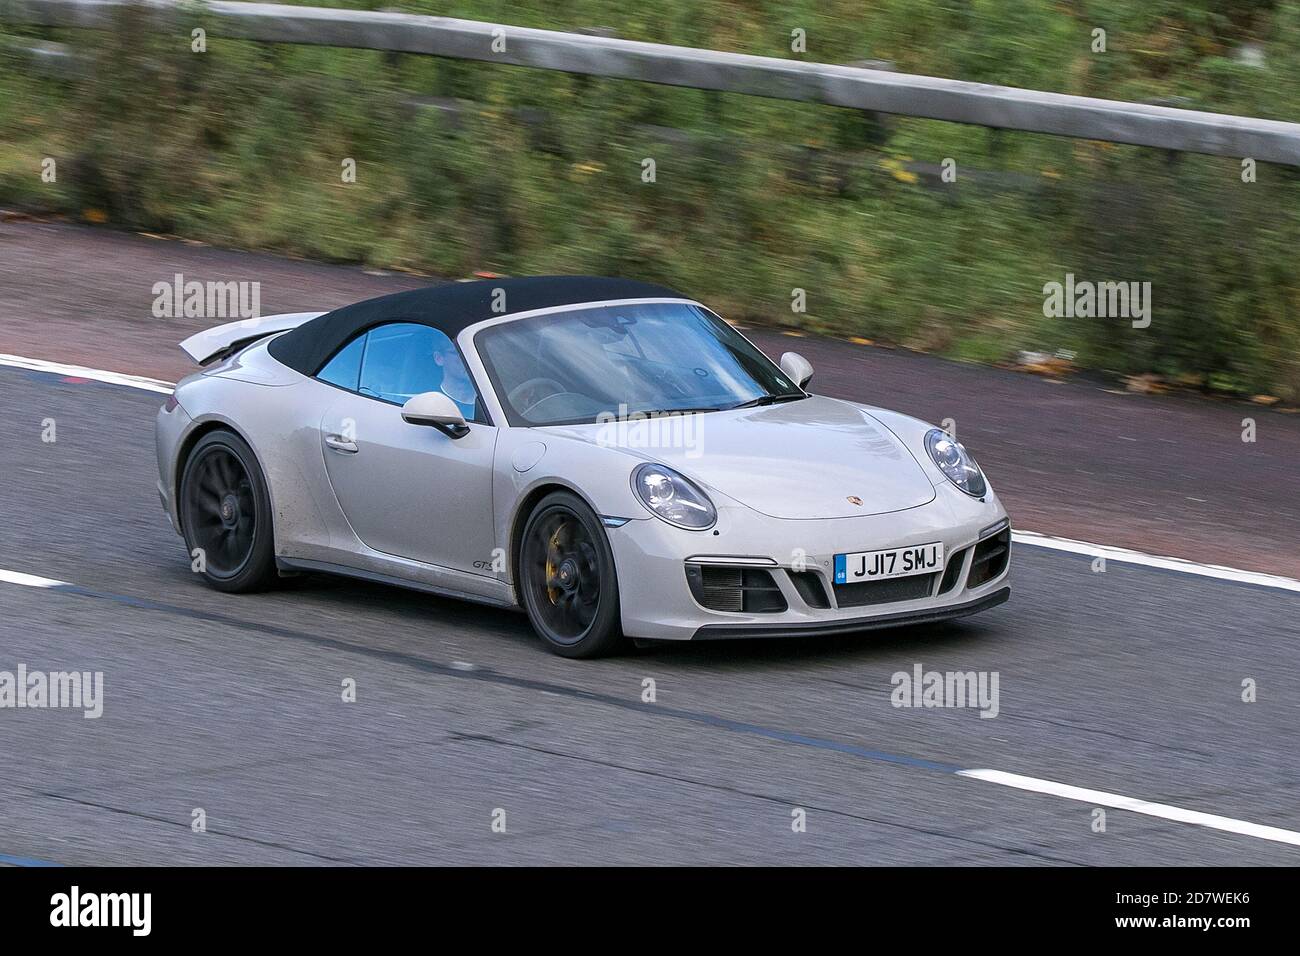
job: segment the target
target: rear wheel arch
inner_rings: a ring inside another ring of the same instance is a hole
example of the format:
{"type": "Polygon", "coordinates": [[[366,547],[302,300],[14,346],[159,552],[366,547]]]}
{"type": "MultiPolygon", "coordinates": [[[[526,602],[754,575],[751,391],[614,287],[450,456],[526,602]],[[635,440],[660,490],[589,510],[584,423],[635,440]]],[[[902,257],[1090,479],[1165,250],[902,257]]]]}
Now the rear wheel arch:
{"type": "Polygon", "coordinates": [[[238,593],[263,590],[277,584],[274,519],[267,480],[257,453],[238,431],[216,422],[196,430],[193,442],[180,461],[177,507],[178,522],[190,556],[207,557],[204,563],[191,567],[219,591],[238,593]]]}
{"type": "MultiPolygon", "coordinates": [[[[199,424],[185,438],[177,454],[172,482],[173,500],[179,503],[181,486],[185,468],[194,449],[202,438],[215,431],[227,431],[239,438],[252,450],[253,446],[246,436],[237,428],[228,422],[218,419],[212,419],[199,424]]],[[[259,459],[258,464],[265,476],[266,471],[259,459]]],[[[178,507],[178,523],[183,521],[179,514],[178,507]]],[[[270,490],[268,481],[268,495],[270,490]]],[[[256,458],[255,449],[253,453],[256,458]]]]}

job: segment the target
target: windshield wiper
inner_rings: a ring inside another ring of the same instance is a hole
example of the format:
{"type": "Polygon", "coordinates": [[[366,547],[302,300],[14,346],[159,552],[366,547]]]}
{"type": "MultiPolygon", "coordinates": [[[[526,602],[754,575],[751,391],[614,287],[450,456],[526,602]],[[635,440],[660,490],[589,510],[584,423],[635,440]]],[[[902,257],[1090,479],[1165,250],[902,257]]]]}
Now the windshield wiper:
{"type": "Polygon", "coordinates": [[[629,413],[629,419],[633,416],[646,417],[666,416],[676,414],[689,414],[715,412],[723,410],[722,408],[714,407],[697,407],[691,408],[648,409],[629,413]]]}
{"type": "Polygon", "coordinates": [[[808,397],[804,394],[768,395],[760,396],[728,407],[728,410],[739,409],[763,406],[784,402],[798,400],[808,397]]]}

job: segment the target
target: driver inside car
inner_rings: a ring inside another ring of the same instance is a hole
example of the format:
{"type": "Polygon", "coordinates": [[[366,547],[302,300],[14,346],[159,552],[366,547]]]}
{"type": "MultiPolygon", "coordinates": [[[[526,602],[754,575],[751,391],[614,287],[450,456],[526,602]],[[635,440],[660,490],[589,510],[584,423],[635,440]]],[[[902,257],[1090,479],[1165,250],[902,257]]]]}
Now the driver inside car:
{"type": "Polygon", "coordinates": [[[445,344],[435,347],[433,355],[435,362],[442,371],[442,379],[439,390],[457,404],[466,421],[474,421],[477,397],[476,391],[463,362],[454,344],[448,339],[444,339],[445,344]]]}

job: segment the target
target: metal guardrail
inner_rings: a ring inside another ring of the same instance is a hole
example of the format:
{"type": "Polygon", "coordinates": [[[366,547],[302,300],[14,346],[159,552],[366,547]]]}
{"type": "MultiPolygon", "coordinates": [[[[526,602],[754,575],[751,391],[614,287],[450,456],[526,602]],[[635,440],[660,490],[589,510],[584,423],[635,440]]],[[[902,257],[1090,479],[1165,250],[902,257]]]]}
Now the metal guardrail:
{"type": "Polygon", "coordinates": [[[181,0],[0,0],[0,22],[57,27],[105,28],[119,9],[136,4],[152,9],[159,28],[188,33],[199,25],[213,38],[345,47],[473,60],[715,91],[720,91],[1008,129],[1300,166],[1300,124],[1084,97],[827,64],[723,52],[440,17],[215,0],[201,4],[181,0]]]}

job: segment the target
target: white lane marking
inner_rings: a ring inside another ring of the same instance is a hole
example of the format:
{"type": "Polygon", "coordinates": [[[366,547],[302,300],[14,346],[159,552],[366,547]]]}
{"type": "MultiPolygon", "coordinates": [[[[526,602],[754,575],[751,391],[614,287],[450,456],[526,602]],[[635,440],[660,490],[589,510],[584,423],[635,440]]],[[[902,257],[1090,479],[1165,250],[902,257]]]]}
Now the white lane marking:
{"type": "Polygon", "coordinates": [[[1135,564],[1218,579],[1296,592],[1300,592],[1300,580],[1223,566],[1201,564],[1173,557],[1152,555],[1127,549],[1095,544],[1026,531],[1013,531],[1013,541],[1017,543],[1095,557],[1101,556],[1110,561],[1135,564]]]}
{"type": "Polygon", "coordinates": [[[52,362],[7,354],[0,354],[0,365],[86,379],[141,389],[162,394],[172,394],[174,387],[172,383],[150,378],[68,364],[52,362]]]}
{"type": "MultiPolygon", "coordinates": [[[[1013,531],[1013,539],[1016,543],[1086,555],[1092,557],[1101,556],[1111,560],[1261,586],[1300,592],[1300,581],[1284,577],[1214,565],[1206,565],[1177,558],[1151,555],[1127,549],[1101,545],[1027,531],[1013,531]]],[[[172,394],[175,385],[160,380],[0,353],[0,365],[79,377],[166,394],[172,394]]]]}
{"type": "Polygon", "coordinates": [[[51,588],[67,586],[67,582],[32,575],[0,568],[0,582],[8,583],[20,586],[36,588],[51,588]]]}
{"type": "Polygon", "coordinates": [[[957,775],[1023,790],[1051,795],[1071,800],[1133,812],[1169,820],[1296,846],[1300,846],[1300,832],[1262,825],[1227,817],[1137,799],[1118,794],[1066,785],[1047,780],[989,769],[958,770],[957,775]]]}

